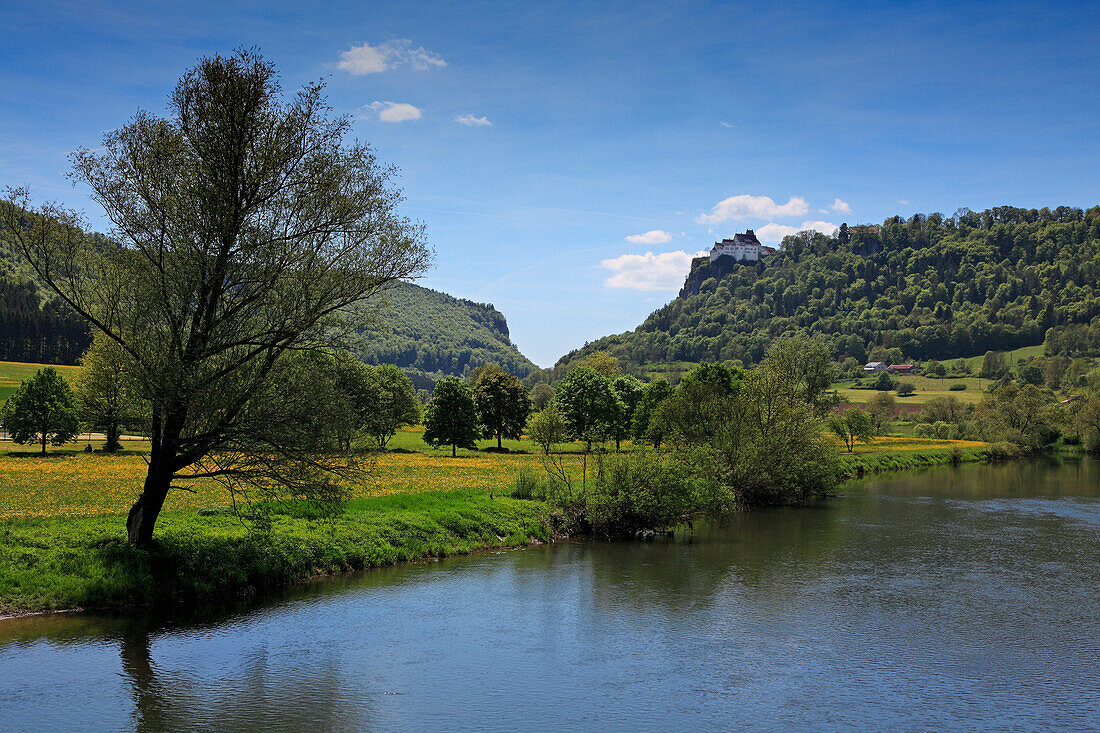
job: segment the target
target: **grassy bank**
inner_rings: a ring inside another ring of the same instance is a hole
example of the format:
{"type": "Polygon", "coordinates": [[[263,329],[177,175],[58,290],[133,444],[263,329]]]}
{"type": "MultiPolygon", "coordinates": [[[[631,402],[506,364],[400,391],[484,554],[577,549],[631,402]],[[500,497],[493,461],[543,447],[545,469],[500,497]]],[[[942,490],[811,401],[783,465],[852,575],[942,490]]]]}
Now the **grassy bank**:
{"type": "MultiPolygon", "coordinates": [[[[212,481],[193,482],[189,492],[172,492],[157,529],[157,546],[150,550],[137,550],[125,543],[125,513],[137,496],[146,467],[140,448],[117,455],[56,450],[44,458],[31,451],[0,449],[0,614],[79,607],[123,610],[137,604],[224,601],[273,590],[314,576],[549,539],[554,532],[549,504],[507,498],[513,478],[523,468],[542,474],[540,455],[471,453],[455,458],[433,452],[380,454],[369,480],[354,488],[345,513],[332,520],[311,519],[302,511],[276,514],[269,534],[256,533],[231,514],[229,493],[212,481]]],[[[984,459],[984,443],[885,436],[840,457],[850,475],[951,463],[957,453],[965,460],[984,459]]],[[[571,453],[562,457],[569,471],[579,474],[582,457],[571,453]]],[[[409,446],[418,435],[413,429],[398,437],[409,446]]]]}
{"type": "MultiPolygon", "coordinates": [[[[947,448],[931,448],[920,450],[886,450],[874,452],[843,454],[840,459],[846,475],[850,478],[866,474],[890,471],[897,471],[925,467],[984,461],[989,460],[988,449],[984,447],[960,446],[947,448]]],[[[956,441],[962,443],[966,441],[956,441]]]]}
{"type": "Polygon", "coordinates": [[[0,614],[57,609],[84,608],[124,609],[143,604],[222,602],[282,587],[317,576],[428,558],[467,553],[484,548],[518,546],[551,538],[550,515],[545,503],[490,497],[482,492],[433,492],[352,500],[344,514],[332,520],[310,518],[300,511],[276,516],[270,533],[255,533],[227,512],[204,516],[196,512],[174,511],[161,515],[156,546],[146,551],[126,544],[123,515],[5,520],[0,526],[0,614]]]}

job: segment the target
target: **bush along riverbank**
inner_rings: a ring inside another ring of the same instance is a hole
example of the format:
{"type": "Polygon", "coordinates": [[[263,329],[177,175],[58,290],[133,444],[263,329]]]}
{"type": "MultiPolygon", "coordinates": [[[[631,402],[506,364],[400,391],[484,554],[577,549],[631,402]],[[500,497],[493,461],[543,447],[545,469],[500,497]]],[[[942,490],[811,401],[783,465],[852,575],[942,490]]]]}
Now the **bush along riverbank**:
{"type": "Polygon", "coordinates": [[[989,461],[1001,457],[990,445],[981,447],[954,447],[923,450],[889,451],[870,453],[857,453],[841,455],[839,459],[843,478],[847,479],[860,477],[869,474],[892,471],[910,470],[918,468],[989,461]]]}
{"type": "Polygon", "coordinates": [[[502,547],[517,547],[554,538],[553,518],[546,504],[472,492],[440,492],[389,496],[351,501],[343,513],[331,518],[314,518],[307,507],[285,509],[270,516],[270,525],[262,532],[228,512],[204,516],[194,512],[165,512],[154,545],[142,549],[125,542],[124,516],[64,517],[5,521],[0,529],[0,615],[76,608],[122,611],[141,606],[187,603],[218,603],[252,596],[319,576],[502,547]]]}

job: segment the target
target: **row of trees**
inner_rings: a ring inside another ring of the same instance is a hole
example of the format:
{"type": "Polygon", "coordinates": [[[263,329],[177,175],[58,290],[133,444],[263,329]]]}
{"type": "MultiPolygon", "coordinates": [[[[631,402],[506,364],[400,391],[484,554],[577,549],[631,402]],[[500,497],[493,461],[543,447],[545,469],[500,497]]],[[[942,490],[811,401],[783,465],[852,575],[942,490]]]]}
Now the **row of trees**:
{"type": "MultiPolygon", "coordinates": [[[[39,443],[44,453],[48,444],[61,445],[74,439],[82,428],[104,432],[106,452],[121,449],[120,435],[126,430],[143,433],[149,429],[152,406],[135,377],[127,354],[114,342],[99,336],[84,355],[72,388],[52,366],[40,370],[6,401],[0,414],[0,422],[15,443],[39,443]]],[[[290,356],[283,377],[295,384],[307,384],[304,397],[315,405],[308,413],[308,423],[314,433],[314,445],[320,450],[350,452],[354,444],[368,441],[368,447],[385,448],[400,427],[417,423],[420,418],[420,403],[410,379],[394,365],[366,365],[356,359],[322,349],[303,351],[290,356]]]]}

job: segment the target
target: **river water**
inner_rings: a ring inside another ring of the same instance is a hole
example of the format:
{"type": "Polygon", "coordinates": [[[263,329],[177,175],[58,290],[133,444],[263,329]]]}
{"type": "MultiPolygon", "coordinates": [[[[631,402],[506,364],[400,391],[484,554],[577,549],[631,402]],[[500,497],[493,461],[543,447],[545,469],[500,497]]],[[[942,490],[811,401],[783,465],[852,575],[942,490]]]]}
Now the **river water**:
{"type": "Polygon", "coordinates": [[[851,482],[841,497],[811,508],[758,511],[666,540],[629,543],[574,542],[380,570],[308,585],[267,603],[230,613],[123,620],[82,616],[50,616],[0,622],[0,728],[7,730],[288,730],[733,730],[1100,730],[1100,462],[1071,460],[938,469],[851,482]]]}

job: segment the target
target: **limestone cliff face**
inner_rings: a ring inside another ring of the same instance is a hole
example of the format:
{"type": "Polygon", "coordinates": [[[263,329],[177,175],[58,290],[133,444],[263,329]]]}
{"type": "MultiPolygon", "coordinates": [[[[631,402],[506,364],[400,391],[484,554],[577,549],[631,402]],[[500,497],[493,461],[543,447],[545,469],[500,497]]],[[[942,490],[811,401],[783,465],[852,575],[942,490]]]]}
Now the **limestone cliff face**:
{"type": "Polygon", "coordinates": [[[758,268],[763,266],[758,262],[741,263],[728,256],[720,256],[712,263],[708,257],[697,257],[692,260],[692,266],[683,287],[679,292],[679,297],[682,298],[699,293],[702,283],[712,277],[719,280],[737,268],[742,267],[758,268]]]}

